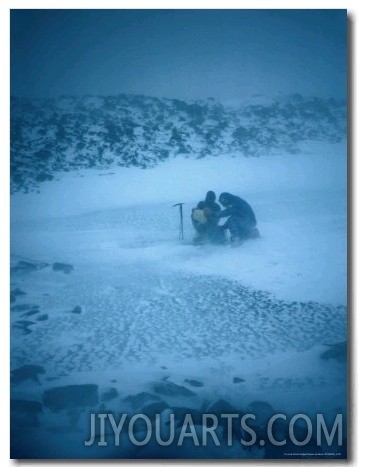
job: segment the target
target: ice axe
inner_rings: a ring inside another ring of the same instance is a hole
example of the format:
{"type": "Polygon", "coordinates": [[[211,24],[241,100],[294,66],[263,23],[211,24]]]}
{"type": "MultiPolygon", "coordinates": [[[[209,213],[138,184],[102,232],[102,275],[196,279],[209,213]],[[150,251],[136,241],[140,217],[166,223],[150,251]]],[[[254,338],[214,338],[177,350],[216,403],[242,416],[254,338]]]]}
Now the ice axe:
{"type": "Polygon", "coordinates": [[[183,221],[183,207],[182,207],[184,203],[178,203],[172,206],[173,207],[179,206],[180,218],[180,233],[179,238],[180,240],[184,240],[184,236],[183,221]]]}

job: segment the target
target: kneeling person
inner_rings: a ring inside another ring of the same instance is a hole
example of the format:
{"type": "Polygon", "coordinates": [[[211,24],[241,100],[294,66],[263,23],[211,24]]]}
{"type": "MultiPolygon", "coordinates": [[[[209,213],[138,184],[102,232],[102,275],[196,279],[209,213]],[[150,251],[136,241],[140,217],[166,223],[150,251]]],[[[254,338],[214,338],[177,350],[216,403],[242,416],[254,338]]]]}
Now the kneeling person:
{"type": "Polygon", "coordinates": [[[211,242],[212,243],[222,243],[224,240],[224,234],[218,226],[219,216],[221,209],[220,205],[216,203],[216,196],[213,191],[209,191],[206,195],[205,200],[198,203],[197,207],[192,209],[192,216],[191,214],[192,223],[198,235],[194,241],[197,243],[211,242]]]}
{"type": "Polygon", "coordinates": [[[240,197],[224,192],[219,196],[219,202],[226,208],[220,212],[219,217],[229,217],[221,228],[224,230],[228,229],[230,232],[232,242],[238,242],[246,239],[259,237],[259,232],[257,228],[257,223],[255,215],[250,205],[240,197]]]}

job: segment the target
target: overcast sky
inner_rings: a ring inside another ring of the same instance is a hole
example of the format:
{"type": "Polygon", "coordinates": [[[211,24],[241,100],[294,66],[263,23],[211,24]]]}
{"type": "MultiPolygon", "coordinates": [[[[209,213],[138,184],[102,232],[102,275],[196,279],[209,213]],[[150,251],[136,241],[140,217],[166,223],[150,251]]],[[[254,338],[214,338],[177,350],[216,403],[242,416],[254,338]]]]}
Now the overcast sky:
{"type": "Polygon", "coordinates": [[[60,95],[112,95],[122,93],[142,94],[163,97],[190,99],[212,97],[222,100],[243,99],[254,94],[299,93],[308,95],[346,97],[346,31],[347,25],[346,10],[11,10],[11,95],[37,97],[52,97],[60,95]]]}

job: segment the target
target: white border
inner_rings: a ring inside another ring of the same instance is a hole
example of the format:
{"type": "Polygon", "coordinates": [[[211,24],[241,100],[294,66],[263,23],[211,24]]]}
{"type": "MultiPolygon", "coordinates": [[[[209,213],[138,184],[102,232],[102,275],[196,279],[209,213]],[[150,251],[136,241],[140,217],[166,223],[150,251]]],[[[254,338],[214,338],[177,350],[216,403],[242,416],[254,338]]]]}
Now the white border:
{"type": "MultiPolygon", "coordinates": [[[[352,301],[354,303],[351,340],[354,360],[351,384],[353,430],[350,446],[352,450],[352,465],[366,466],[368,462],[367,433],[367,402],[368,398],[366,352],[367,339],[365,333],[368,312],[366,271],[368,244],[367,214],[368,194],[368,154],[366,142],[368,135],[367,65],[368,31],[367,5],[364,0],[350,1],[332,1],[310,0],[297,3],[297,8],[347,8],[353,24],[353,38],[352,85],[354,90],[351,101],[354,128],[351,133],[354,160],[353,175],[354,224],[352,241],[354,246],[352,301]]],[[[176,0],[147,1],[137,0],[133,3],[121,1],[41,0],[2,0],[0,7],[0,38],[1,62],[6,71],[2,73],[0,98],[1,106],[1,136],[2,148],[0,160],[1,189],[0,207],[1,225],[0,230],[1,240],[0,247],[1,307],[0,311],[3,317],[1,328],[2,335],[0,340],[1,368],[0,404],[2,420],[0,431],[0,461],[2,466],[11,465],[35,465],[37,462],[17,462],[9,460],[9,290],[9,100],[9,10],[13,8],[52,8],[85,8],[180,8],[296,8],[296,2],[292,1],[225,1],[176,0]]],[[[113,465],[137,465],[137,462],[123,462],[113,465]]],[[[78,466],[80,462],[67,461],[68,466],[78,466]]],[[[246,465],[267,465],[267,462],[254,462],[246,465]]],[[[287,462],[289,466],[300,465],[300,461],[287,462]]],[[[98,465],[111,466],[111,462],[98,462],[98,465]]],[[[324,465],[327,463],[312,461],[312,465],[324,465]]],[[[42,462],[42,466],[56,465],[51,462],[42,462]]],[[[229,465],[230,462],[216,462],[216,465],[229,465]]],[[[165,462],[167,466],[178,464],[174,462],[165,462]]],[[[153,463],[141,462],[138,465],[148,465],[153,463]]],[[[180,465],[189,465],[189,462],[181,462],[180,465]]],[[[87,460],[83,465],[92,465],[87,460]]],[[[329,465],[337,462],[328,461],[329,465]]]]}

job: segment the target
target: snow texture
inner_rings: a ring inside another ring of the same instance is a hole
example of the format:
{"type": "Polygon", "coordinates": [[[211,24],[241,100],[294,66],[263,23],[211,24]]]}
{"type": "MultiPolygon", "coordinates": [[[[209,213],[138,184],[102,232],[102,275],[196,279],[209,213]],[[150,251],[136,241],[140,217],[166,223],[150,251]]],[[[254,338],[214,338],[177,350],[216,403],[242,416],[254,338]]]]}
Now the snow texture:
{"type": "Polygon", "coordinates": [[[212,159],[175,158],[150,169],[116,167],[112,170],[82,169],[43,182],[38,193],[14,193],[11,200],[11,278],[12,456],[22,458],[131,458],[168,457],[247,458],[283,456],[268,447],[245,448],[239,442],[230,448],[160,448],[149,445],[141,448],[128,444],[84,447],[89,434],[88,422],[90,412],[157,413],[210,410],[220,400],[237,412],[307,414],[323,413],[327,419],[338,411],[346,417],[347,250],[346,149],[344,143],[309,143],[297,157],[280,153],[271,157],[247,158],[229,155],[212,159]],[[234,249],[230,245],[194,247],[190,242],[194,234],[190,221],[190,211],[210,188],[218,194],[224,190],[245,198],[255,210],[261,237],[234,249]],[[185,241],[179,242],[179,212],[171,205],[184,201],[185,241]]]}

